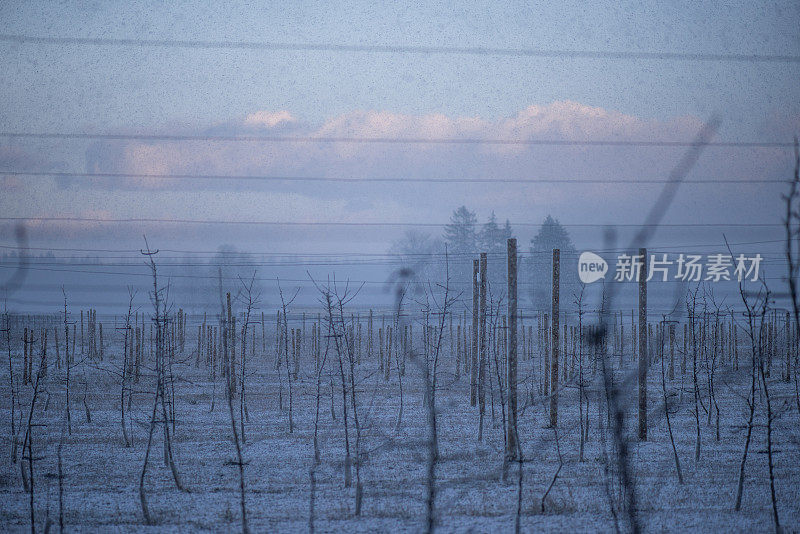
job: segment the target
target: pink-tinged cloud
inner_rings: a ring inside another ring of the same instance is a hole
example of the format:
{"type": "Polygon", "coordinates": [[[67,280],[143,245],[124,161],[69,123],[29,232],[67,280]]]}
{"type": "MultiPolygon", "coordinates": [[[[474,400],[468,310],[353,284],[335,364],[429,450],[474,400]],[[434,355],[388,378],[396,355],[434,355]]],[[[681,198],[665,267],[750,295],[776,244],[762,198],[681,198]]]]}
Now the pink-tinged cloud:
{"type": "MultiPolygon", "coordinates": [[[[294,142],[128,142],[111,146],[87,164],[88,170],[153,175],[165,174],[319,176],[335,178],[436,177],[458,178],[555,179],[609,179],[624,178],[642,180],[662,178],[681,153],[675,149],[654,147],[539,146],[526,144],[390,143],[317,142],[306,140],[294,142]]],[[[374,110],[358,110],[331,117],[318,126],[303,124],[288,111],[257,110],[239,121],[209,128],[224,128],[226,135],[252,135],[254,126],[266,134],[304,138],[433,139],[474,139],[584,141],[688,141],[694,138],[703,122],[695,116],[678,116],[664,121],[654,120],[570,101],[559,101],[544,105],[530,105],[512,116],[496,119],[438,114],[415,115],[374,110]]],[[[730,155],[717,151],[703,157],[712,160],[713,173],[730,178],[749,178],[753,172],[771,173],[782,164],[766,151],[748,155],[748,165],[731,165],[730,155]]],[[[158,189],[219,187],[219,182],[197,180],[190,182],[145,177],[113,182],[120,187],[158,189]]],[[[235,188],[248,187],[238,181],[235,188]]]]}
{"type": "Polygon", "coordinates": [[[666,122],[642,119],[638,117],[603,108],[587,106],[573,101],[557,101],[545,106],[532,105],[519,112],[516,116],[499,121],[495,130],[499,137],[514,139],[533,139],[551,136],[572,141],[603,140],[620,140],[647,139],[668,141],[683,140],[694,135],[702,125],[702,121],[692,116],[677,117],[666,122]]]}
{"type": "Polygon", "coordinates": [[[289,111],[283,110],[275,112],[263,110],[259,110],[246,116],[243,124],[247,126],[272,128],[287,123],[293,123],[298,121],[289,111]]]}

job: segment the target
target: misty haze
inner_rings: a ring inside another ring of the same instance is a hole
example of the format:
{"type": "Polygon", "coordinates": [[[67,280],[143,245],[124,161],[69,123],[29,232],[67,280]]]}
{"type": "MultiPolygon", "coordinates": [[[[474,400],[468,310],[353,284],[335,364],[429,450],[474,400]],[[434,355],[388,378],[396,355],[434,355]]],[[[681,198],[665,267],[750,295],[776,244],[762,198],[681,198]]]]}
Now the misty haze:
{"type": "Polygon", "coordinates": [[[800,7],[796,2],[527,4],[486,2],[234,4],[133,2],[4,2],[0,9],[0,409],[0,530],[11,532],[673,532],[696,531],[796,532],[800,525],[800,7]]]}

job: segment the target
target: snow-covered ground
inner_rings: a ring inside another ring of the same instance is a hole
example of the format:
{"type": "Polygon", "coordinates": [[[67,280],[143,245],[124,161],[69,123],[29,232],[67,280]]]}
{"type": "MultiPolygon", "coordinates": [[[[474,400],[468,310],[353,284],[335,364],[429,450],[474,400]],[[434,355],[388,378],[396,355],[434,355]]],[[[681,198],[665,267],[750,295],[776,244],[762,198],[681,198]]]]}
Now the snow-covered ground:
{"type": "MultiPolygon", "coordinates": [[[[83,361],[71,370],[72,431],[63,443],[64,521],[68,531],[228,531],[240,529],[239,479],[228,408],[218,376],[215,387],[204,364],[196,368],[190,337],[184,356],[176,356],[174,454],[187,492],[177,491],[168,467],[164,466],[161,429],[157,428],[145,486],[155,525],[145,526],[137,488],[144,457],[153,391],[152,376],[133,384],[132,447],[124,446],[120,421],[119,340],[109,341],[104,361],[83,361]],[[92,419],[87,421],[84,396],[92,419]],[[212,412],[212,390],[217,392],[212,412]]],[[[668,390],[676,394],[671,421],[685,481],[679,486],[663,410],[660,361],[655,362],[649,373],[650,430],[647,442],[635,440],[635,362],[627,356],[622,403],[628,418],[631,469],[635,479],[638,519],[646,531],[769,531],[773,529],[766,447],[765,406],[760,398],[746,470],[742,511],[733,510],[747,421],[748,367],[735,371],[728,364],[717,371],[716,386],[721,415],[720,441],[702,408],[700,461],[695,462],[695,423],[691,374],[668,381],[668,390]]],[[[316,471],[314,526],[319,531],[423,531],[426,508],[428,437],[421,372],[410,362],[403,380],[403,418],[396,429],[400,401],[398,377],[394,366],[386,383],[374,357],[357,364],[363,506],[359,517],[354,516],[356,487],[344,488],[344,443],[341,383],[335,353],[331,352],[322,376],[319,427],[321,462],[316,471]]],[[[542,510],[541,500],[559,466],[555,431],[547,426],[549,409],[538,391],[538,366],[532,361],[521,361],[519,432],[525,459],[522,486],[522,531],[614,531],[609,495],[619,504],[621,492],[616,477],[607,478],[604,459],[612,454],[605,410],[597,402],[601,377],[587,369],[590,392],[589,432],[583,462],[579,461],[578,389],[572,380],[560,391],[558,436],[563,465],[542,510]]],[[[304,531],[309,529],[316,381],[313,359],[305,353],[292,395],[294,430],[289,432],[286,369],[275,370],[274,353],[259,354],[247,362],[247,401],[249,420],[245,422],[246,500],[249,523],[253,532],[304,531]]],[[[489,368],[494,387],[488,393],[483,441],[478,442],[478,411],[469,404],[469,377],[454,378],[454,357],[446,352],[441,359],[436,405],[440,458],[435,470],[437,527],[442,531],[506,532],[514,529],[518,487],[518,465],[509,467],[507,482],[502,481],[504,440],[496,372],[489,368]]],[[[59,503],[57,453],[64,412],[64,371],[51,368],[33,418],[34,466],[34,493],[37,531],[49,520],[58,528],[59,503]]],[[[800,422],[793,383],[783,382],[777,368],[769,382],[773,408],[779,415],[773,422],[773,452],[778,509],[782,526],[800,529],[800,422]]],[[[0,375],[0,530],[30,531],[30,495],[24,491],[19,460],[11,462],[11,396],[6,362],[0,375]]],[[[22,419],[27,420],[31,386],[19,386],[19,358],[15,352],[15,384],[21,392],[22,419]]],[[[704,372],[699,377],[703,405],[709,406],[704,372]]],[[[351,449],[356,452],[352,410],[349,414],[351,449]]]]}

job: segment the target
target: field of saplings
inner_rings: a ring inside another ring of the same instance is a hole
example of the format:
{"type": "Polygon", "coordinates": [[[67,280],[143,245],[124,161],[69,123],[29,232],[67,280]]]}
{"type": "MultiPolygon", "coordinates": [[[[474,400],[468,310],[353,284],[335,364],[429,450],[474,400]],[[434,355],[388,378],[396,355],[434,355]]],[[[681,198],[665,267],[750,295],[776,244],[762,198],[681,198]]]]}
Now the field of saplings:
{"type": "Polygon", "coordinates": [[[322,285],[317,308],[293,306],[292,295],[281,293],[278,308],[261,309],[246,292],[224,296],[218,314],[188,313],[157,290],[147,307],[112,316],[70,307],[68,300],[52,315],[4,314],[0,341],[5,362],[0,373],[0,514],[8,531],[184,530],[305,531],[503,531],[549,529],[569,531],[658,530],[770,531],[777,522],[791,529],[800,525],[798,330],[791,315],[753,308],[743,314],[713,308],[693,295],[681,319],[655,321],[642,309],[595,314],[560,311],[557,298],[549,310],[518,310],[515,297],[496,303],[477,282],[473,295],[412,301],[399,292],[396,307],[366,310],[353,305],[354,290],[322,285]]]}

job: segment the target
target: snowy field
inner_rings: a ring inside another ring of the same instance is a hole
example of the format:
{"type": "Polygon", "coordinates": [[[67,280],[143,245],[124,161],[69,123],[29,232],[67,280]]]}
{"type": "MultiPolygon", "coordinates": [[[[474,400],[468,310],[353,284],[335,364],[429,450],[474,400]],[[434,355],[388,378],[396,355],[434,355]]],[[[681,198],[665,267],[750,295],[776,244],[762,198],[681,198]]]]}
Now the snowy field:
{"type": "MultiPolygon", "coordinates": [[[[196,366],[194,335],[173,361],[175,430],[172,440],[176,465],[186,491],[179,491],[164,460],[161,424],[156,425],[145,488],[154,525],[146,526],[140,505],[139,486],[153,402],[153,373],[144,370],[139,383],[132,383],[132,407],[127,417],[133,444],[125,447],[120,419],[121,334],[106,343],[104,361],[81,358],[79,347],[71,374],[71,433],[65,433],[62,450],[63,520],[67,531],[235,531],[241,529],[240,486],[228,406],[220,377],[213,384],[204,361],[196,366]]],[[[771,531],[773,527],[769,484],[765,410],[759,400],[746,469],[741,511],[733,509],[748,420],[749,366],[734,370],[729,363],[716,370],[715,384],[720,413],[720,437],[706,414],[709,403],[705,371],[699,373],[701,456],[695,463],[696,432],[691,367],[667,382],[668,393],[673,394],[671,422],[685,483],[679,485],[664,414],[660,359],[654,360],[649,373],[649,436],[646,442],[636,440],[635,361],[627,354],[622,372],[614,361],[615,381],[628,377],[620,399],[627,417],[629,461],[635,481],[638,519],[645,531],[771,531]]],[[[355,515],[355,467],[352,487],[344,488],[344,438],[341,382],[335,352],[330,350],[322,373],[318,431],[321,462],[315,471],[314,528],[322,532],[417,532],[425,529],[427,484],[428,434],[422,372],[409,361],[403,378],[403,415],[397,426],[400,403],[398,376],[393,365],[388,383],[373,357],[356,365],[363,499],[360,516],[355,515]]],[[[620,496],[605,405],[597,402],[603,378],[585,361],[589,417],[584,459],[580,460],[578,380],[568,380],[560,390],[558,440],[550,427],[547,401],[540,393],[541,377],[536,358],[519,362],[519,432],[524,458],[521,492],[521,530],[614,531],[609,495],[619,515],[620,496]],[[542,507],[542,499],[559,467],[559,448],[563,464],[542,507]]],[[[311,476],[317,383],[313,357],[303,351],[298,379],[292,382],[293,431],[289,433],[289,392],[285,365],[276,370],[274,350],[262,355],[260,338],[254,359],[248,356],[246,380],[247,413],[243,447],[247,514],[253,532],[308,531],[312,496],[311,476]]],[[[439,458],[435,471],[437,529],[444,532],[506,532],[514,530],[519,487],[518,464],[511,465],[503,482],[504,436],[501,400],[494,365],[487,370],[494,383],[487,395],[483,439],[478,442],[479,411],[469,403],[469,376],[454,377],[455,358],[447,351],[441,356],[436,397],[439,458]]],[[[58,450],[64,419],[64,367],[55,369],[52,363],[42,385],[32,418],[34,502],[36,531],[59,528],[58,450]]],[[[776,496],[781,524],[791,531],[800,528],[800,425],[794,382],[783,382],[777,361],[769,383],[774,418],[772,432],[776,496]]],[[[0,515],[4,532],[30,531],[30,494],[24,490],[20,455],[12,463],[10,367],[5,363],[0,378],[0,452],[0,515]]],[[[14,382],[20,396],[16,413],[20,444],[29,412],[32,386],[20,384],[15,350],[14,382]]],[[[352,406],[348,406],[351,450],[355,451],[352,406]]],[[[622,531],[628,529],[624,517],[618,516],[622,531]]],[[[234,412],[238,426],[239,401],[237,396],[234,412]]]]}

